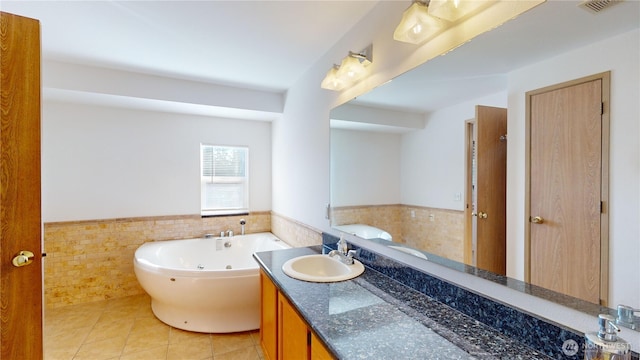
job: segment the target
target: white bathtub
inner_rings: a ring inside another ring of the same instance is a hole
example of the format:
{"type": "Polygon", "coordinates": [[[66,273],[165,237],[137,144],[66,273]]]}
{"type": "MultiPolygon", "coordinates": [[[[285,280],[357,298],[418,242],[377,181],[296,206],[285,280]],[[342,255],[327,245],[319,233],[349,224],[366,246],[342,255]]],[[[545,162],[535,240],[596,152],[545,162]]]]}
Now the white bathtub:
{"type": "Polygon", "coordinates": [[[134,258],[134,268],[138,281],[151,298],[152,311],[158,319],[176,328],[192,331],[211,333],[223,333],[245,331],[259,328],[260,316],[259,272],[258,265],[251,255],[255,252],[275,250],[290,247],[270,233],[257,233],[229,238],[208,238],[162,241],[145,243],[136,250],[134,258]],[[231,247],[225,247],[224,243],[230,241],[231,247]]]}

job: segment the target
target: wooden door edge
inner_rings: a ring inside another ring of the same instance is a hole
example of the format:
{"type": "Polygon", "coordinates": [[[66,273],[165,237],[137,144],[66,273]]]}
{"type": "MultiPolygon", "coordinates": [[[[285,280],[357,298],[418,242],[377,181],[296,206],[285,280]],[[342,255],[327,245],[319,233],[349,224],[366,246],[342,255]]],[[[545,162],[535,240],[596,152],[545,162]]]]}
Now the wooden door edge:
{"type": "Polygon", "coordinates": [[[473,248],[472,241],[472,217],[471,212],[472,210],[470,205],[473,200],[471,188],[472,185],[471,174],[472,159],[470,153],[471,149],[470,144],[472,133],[470,129],[475,123],[474,119],[465,120],[465,194],[464,225],[464,262],[468,265],[473,265],[473,261],[472,252],[473,248]]]}
{"type": "Polygon", "coordinates": [[[531,241],[530,237],[531,225],[530,220],[531,192],[531,184],[530,180],[531,172],[531,140],[530,136],[531,132],[531,99],[534,94],[532,91],[526,93],[525,98],[525,193],[524,216],[524,280],[527,284],[531,282],[531,241]]]}
{"type": "Polygon", "coordinates": [[[601,176],[601,246],[600,250],[601,254],[600,265],[601,270],[600,287],[600,305],[604,306],[608,306],[609,300],[609,184],[610,144],[610,106],[611,72],[607,71],[596,75],[602,79],[602,85],[601,93],[603,106],[602,110],[602,150],[601,159],[602,163],[601,176]]]}

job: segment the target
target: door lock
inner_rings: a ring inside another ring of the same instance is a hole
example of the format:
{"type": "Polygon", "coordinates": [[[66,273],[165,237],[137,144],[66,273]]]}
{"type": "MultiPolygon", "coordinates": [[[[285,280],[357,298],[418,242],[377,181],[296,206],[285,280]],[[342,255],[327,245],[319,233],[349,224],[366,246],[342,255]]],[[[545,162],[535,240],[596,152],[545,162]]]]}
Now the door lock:
{"type": "Polygon", "coordinates": [[[488,214],[484,212],[480,212],[476,213],[474,211],[471,215],[482,219],[486,219],[488,216],[488,214]]]}
{"type": "Polygon", "coordinates": [[[20,267],[25,266],[31,264],[34,258],[34,254],[30,251],[23,250],[16,254],[12,260],[12,264],[17,267],[20,267]]]}

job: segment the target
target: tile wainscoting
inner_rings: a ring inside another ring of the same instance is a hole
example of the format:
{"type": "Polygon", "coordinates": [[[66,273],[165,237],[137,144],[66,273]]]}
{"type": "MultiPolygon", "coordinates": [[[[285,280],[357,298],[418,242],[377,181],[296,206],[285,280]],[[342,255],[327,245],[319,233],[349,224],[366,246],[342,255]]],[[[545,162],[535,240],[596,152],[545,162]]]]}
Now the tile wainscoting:
{"type": "Polygon", "coordinates": [[[359,206],[335,207],[331,209],[333,222],[337,225],[359,223],[373,225],[390,233],[395,241],[456,261],[464,262],[464,211],[402,205],[375,205],[373,206],[359,206]]]}
{"type": "MultiPolygon", "coordinates": [[[[200,237],[206,233],[218,234],[222,231],[230,230],[239,235],[241,230],[239,222],[240,218],[246,219],[245,233],[266,232],[271,231],[271,214],[267,211],[240,216],[214,217],[203,218],[199,215],[167,216],[48,223],[44,223],[44,250],[47,254],[44,263],[44,295],[45,307],[50,308],[135,295],[145,293],[138,283],[133,270],[133,258],[135,250],[144,243],[150,241],[193,238],[200,237]]],[[[286,228],[286,222],[282,221],[281,227],[286,228]]]]}
{"type": "Polygon", "coordinates": [[[322,231],[287,217],[271,212],[271,232],[279,238],[293,247],[303,247],[323,244],[322,243],[322,231]]]}

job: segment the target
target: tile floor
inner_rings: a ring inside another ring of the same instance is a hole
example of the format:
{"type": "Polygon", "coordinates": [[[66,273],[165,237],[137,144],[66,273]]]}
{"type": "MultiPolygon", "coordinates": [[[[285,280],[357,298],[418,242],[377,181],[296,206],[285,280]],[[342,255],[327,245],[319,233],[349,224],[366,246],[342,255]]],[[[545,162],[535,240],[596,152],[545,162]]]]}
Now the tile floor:
{"type": "Polygon", "coordinates": [[[44,353],[45,360],[128,360],[132,359],[149,360],[258,360],[263,358],[259,343],[259,331],[229,334],[206,334],[183,331],[167,325],[155,318],[150,309],[150,298],[146,295],[141,295],[45,310],[44,353]]]}

